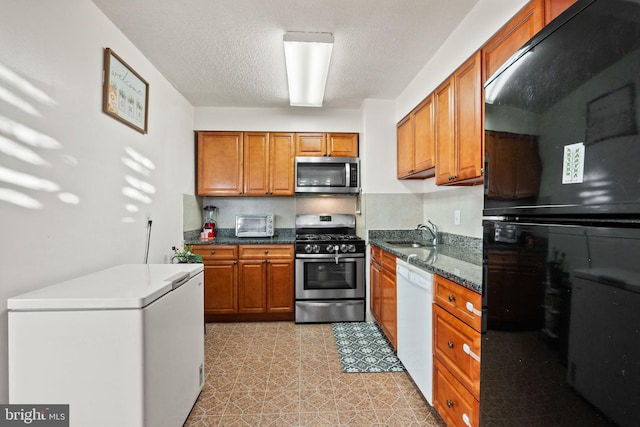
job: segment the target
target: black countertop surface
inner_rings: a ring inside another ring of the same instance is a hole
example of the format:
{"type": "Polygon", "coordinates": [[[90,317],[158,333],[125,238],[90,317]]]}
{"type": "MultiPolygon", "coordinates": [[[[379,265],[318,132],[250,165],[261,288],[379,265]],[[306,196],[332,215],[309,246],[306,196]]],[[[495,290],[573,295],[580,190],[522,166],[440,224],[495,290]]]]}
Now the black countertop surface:
{"type": "Polygon", "coordinates": [[[406,239],[387,237],[379,237],[377,238],[370,238],[369,243],[393,254],[405,261],[413,254],[409,263],[425,270],[439,275],[479,293],[482,293],[482,252],[476,247],[472,247],[454,241],[450,243],[446,241],[434,247],[416,248],[409,248],[393,245],[392,241],[406,241],[406,239]]]}

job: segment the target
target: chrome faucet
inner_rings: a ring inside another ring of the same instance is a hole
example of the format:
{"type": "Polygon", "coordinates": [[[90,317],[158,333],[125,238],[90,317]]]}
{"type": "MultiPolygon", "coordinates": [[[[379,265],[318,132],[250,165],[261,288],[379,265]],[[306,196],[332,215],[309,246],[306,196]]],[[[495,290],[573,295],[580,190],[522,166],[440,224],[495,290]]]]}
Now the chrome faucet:
{"type": "Polygon", "coordinates": [[[432,226],[430,227],[424,224],[420,224],[419,223],[415,230],[425,230],[425,229],[429,231],[432,237],[432,243],[435,247],[437,245],[438,239],[437,235],[438,233],[438,229],[436,225],[434,224],[429,220],[427,222],[432,226]]]}

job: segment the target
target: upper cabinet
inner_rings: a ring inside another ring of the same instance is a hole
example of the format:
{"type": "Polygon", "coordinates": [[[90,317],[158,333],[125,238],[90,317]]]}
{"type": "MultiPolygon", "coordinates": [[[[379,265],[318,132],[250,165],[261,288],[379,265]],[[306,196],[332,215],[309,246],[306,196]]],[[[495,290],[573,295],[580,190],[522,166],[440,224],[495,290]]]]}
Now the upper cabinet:
{"type": "Polygon", "coordinates": [[[474,185],[483,183],[484,133],[483,113],[484,109],[483,83],[492,75],[519,49],[547,24],[577,0],[531,0],[491,39],[405,117],[397,125],[397,179],[426,178],[435,175],[437,185],[474,185]]]}
{"type": "Polygon", "coordinates": [[[545,20],[545,25],[549,23],[563,12],[578,0],[544,0],[545,20]]]}
{"type": "Polygon", "coordinates": [[[397,179],[406,179],[425,178],[435,175],[435,135],[434,112],[434,95],[431,94],[417,107],[397,125],[397,179]]]}
{"type": "Polygon", "coordinates": [[[294,133],[245,132],[244,137],[244,195],[263,196],[267,195],[290,196],[294,195],[294,175],[293,171],[295,154],[294,133]]]}
{"type": "Polygon", "coordinates": [[[483,103],[481,79],[481,52],[476,52],[446,81],[435,91],[435,105],[436,117],[435,121],[436,135],[436,184],[440,185],[457,184],[473,184],[482,182],[483,167],[483,122],[483,103]]]}
{"type": "Polygon", "coordinates": [[[358,133],[296,133],[296,156],[320,156],[343,157],[358,157],[358,133]]]}
{"type": "MultiPolygon", "coordinates": [[[[510,57],[538,32],[544,25],[544,0],[532,0],[501,29],[482,49],[484,69],[483,81],[492,76],[505,62],[510,57]]],[[[552,0],[546,0],[548,3],[552,0]]]]}
{"type": "Polygon", "coordinates": [[[198,196],[236,196],[240,195],[259,196],[294,196],[294,160],[295,156],[294,133],[242,132],[198,132],[197,155],[198,175],[197,181],[198,196]]]}
{"type": "Polygon", "coordinates": [[[197,189],[198,195],[215,196],[236,196],[243,193],[243,132],[198,132],[197,141],[197,189]]]}

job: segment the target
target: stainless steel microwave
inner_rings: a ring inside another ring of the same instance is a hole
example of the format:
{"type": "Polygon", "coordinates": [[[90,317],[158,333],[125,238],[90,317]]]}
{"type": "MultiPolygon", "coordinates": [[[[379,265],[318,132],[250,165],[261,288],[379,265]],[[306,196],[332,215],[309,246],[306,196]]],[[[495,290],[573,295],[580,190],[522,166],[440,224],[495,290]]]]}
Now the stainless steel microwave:
{"type": "Polygon", "coordinates": [[[359,193],[360,189],[360,159],[349,157],[295,157],[295,193],[341,194],[350,193],[359,193]]]}
{"type": "Polygon", "coordinates": [[[270,237],[274,235],[274,214],[254,214],[252,215],[236,215],[236,222],[235,231],[236,237],[270,237]]]}

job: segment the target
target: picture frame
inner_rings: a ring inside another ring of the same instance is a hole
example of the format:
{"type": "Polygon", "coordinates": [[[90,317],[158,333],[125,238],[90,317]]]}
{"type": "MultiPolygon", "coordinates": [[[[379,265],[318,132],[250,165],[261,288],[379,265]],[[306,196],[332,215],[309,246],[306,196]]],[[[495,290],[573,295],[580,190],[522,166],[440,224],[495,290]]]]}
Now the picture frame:
{"type": "Polygon", "coordinates": [[[103,83],[103,102],[102,109],[104,113],[140,132],[146,134],[148,130],[148,108],[149,84],[131,67],[109,48],[104,48],[103,83]]]}

